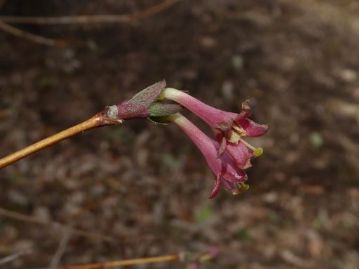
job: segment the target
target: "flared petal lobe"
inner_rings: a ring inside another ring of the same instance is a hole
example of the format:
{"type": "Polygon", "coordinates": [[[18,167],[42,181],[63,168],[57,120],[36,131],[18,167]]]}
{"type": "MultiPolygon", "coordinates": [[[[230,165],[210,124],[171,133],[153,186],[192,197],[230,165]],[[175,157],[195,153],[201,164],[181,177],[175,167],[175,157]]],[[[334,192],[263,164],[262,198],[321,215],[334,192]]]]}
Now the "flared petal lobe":
{"type": "Polygon", "coordinates": [[[263,135],[267,132],[268,128],[268,126],[267,125],[259,124],[247,118],[242,118],[244,119],[239,119],[235,121],[236,124],[242,127],[245,131],[245,136],[252,137],[258,137],[263,135]]]}

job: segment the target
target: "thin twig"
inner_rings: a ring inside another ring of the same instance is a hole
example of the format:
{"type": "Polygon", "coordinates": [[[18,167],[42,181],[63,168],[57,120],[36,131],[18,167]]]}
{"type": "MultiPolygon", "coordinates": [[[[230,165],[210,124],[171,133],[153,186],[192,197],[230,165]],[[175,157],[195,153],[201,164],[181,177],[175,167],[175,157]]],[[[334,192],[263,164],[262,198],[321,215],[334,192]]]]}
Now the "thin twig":
{"type": "Polygon", "coordinates": [[[69,241],[72,232],[70,228],[68,228],[63,231],[63,236],[60,242],[57,250],[55,254],[51,260],[50,265],[50,269],[57,269],[59,266],[60,261],[65,251],[69,241]]]}
{"type": "Polygon", "coordinates": [[[31,249],[27,249],[19,251],[18,252],[8,256],[4,257],[0,259],[0,265],[3,265],[11,262],[21,257],[22,256],[29,254],[31,251],[31,249]]]}
{"type": "Polygon", "coordinates": [[[7,23],[22,24],[52,25],[64,24],[89,24],[112,23],[126,23],[146,18],[157,14],[165,10],[180,0],[165,0],[160,3],[153,6],[142,11],[139,11],[129,15],[119,15],[115,14],[99,15],[91,15],[69,16],[47,17],[29,17],[7,16],[0,16],[0,20],[7,23]]]}
{"type": "MultiPolygon", "coordinates": [[[[30,17],[20,16],[22,17],[14,16],[0,16],[0,30],[1,30],[10,34],[33,42],[41,45],[63,47],[70,43],[62,40],[53,39],[30,33],[26,31],[16,28],[8,23],[21,24],[53,25],[64,24],[62,25],[71,24],[89,24],[112,23],[125,23],[137,21],[157,14],[174,5],[174,4],[180,0],[166,0],[158,4],[142,11],[136,12],[130,15],[119,15],[115,14],[101,15],[90,15],[70,16],[48,17],[30,17]]],[[[77,43],[82,44],[82,42],[70,42],[73,43],[77,43]]]]}
{"type": "Polygon", "coordinates": [[[82,265],[70,266],[64,266],[58,269],[106,269],[110,268],[119,267],[148,264],[152,263],[173,262],[177,261],[178,262],[190,262],[197,265],[203,264],[215,258],[218,254],[218,249],[213,247],[208,249],[205,253],[198,255],[191,255],[185,252],[175,255],[170,255],[153,257],[123,260],[119,260],[115,261],[100,263],[82,265]]]}
{"type": "Polygon", "coordinates": [[[0,30],[15,36],[18,37],[31,41],[38,44],[49,46],[62,46],[66,43],[65,42],[44,37],[27,32],[19,29],[4,22],[0,20],[0,30]]]}
{"type": "Polygon", "coordinates": [[[135,21],[147,18],[155,15],[161,12],[174,5],[175,3],[181,1],[179,0],[166,0],[162,2],[147,9],[142,11],[136,12],[133,14],[128,16],[130,21],[135,21]]]}
{"type": "Polygon", "coordinates": [[[14,16],[0,16],[0,20],[8,23],[17,24],[21,24],[44,25],[57,25],[78,24],[82,24],[105,23],[122,23],[129,22],[129,18],[128,15],[113,15],[109,14],[107,15],[89,15],[69,16],[47,17],[36,17],[20,16],[22,17],[14,16]]]}
{"type": "MultiPolygon", "coordinates": [[[[55,227],[59,227],[63,229],[69,229],[69,226],[56,222],[47,221],[39,219],[35,217],[8,210],[3,208],[0,208],[0,216],[15,220],[34,224],[45,225],[55,227]]],[[[71,226],[71,230],[73,234],[91,239],[102,240],[109,242],[114,242],[115,240],[111,237],[103,235],[96,233],[85,231],[80,229],[72,228],[71,226]]]]}
{"type": "Polygon", "coordinates": [[[181,260],[179,255],[167,255],[165,256],[161,256],[145,258],[132,259],[124,260],[120,260],[108,262],[92,264],[83,265],[69,266],[65,266],[58,268],[61,269],[104,269],[118,267],[123,266],[121,267],[128,266],[139,265],[155,263],[161,263],[166,262],[177,261],[181,260]]]}
{"type": "Polygon", "coordinates": [[[87,120],[69,128],[37,142],[31,145],[11,154],[0,159],[0,169],[11,164],[36,152],[77,134],[94,128],[106,125],[110,125],[119,124],[123,122],[121,120],[113,121],[108,120],[103,113],[99,113],[87,120]]]}

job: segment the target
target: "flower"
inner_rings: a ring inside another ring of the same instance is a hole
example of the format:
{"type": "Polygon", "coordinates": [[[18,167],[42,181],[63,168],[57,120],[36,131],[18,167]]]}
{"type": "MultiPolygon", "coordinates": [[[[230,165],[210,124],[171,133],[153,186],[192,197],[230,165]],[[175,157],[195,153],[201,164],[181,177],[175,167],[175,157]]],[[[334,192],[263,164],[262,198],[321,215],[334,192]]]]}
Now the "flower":
{"type": "Polygon", "coordinates": [[[238,194],[249,187],[243,183],[247,180],[247,176],[245,172],[237,166],[236,161],[226,152],[220,155],[219,156],[218,151],[220,146],[218,142],[210,138],[185,117],[179,113],[178,113],[170,117],[171,121],[181,128],[197,147],[205,158],[209,167],[215,176],[215,182],[209,197],[214,198],[218,193],[221,186],[222,186],[233,194],[238,194]]]}
{"type": "Polygon", "coordinates": [[[221,110],[208,105],[186,93],[173,88],[167,88],[162,91],[160,98],[172,100],[178,103],[195,114],[208,124],[215,131],[216,140],[221,144],[217,153],[222,154],[228,147],[228,152],[236,161],[238,166],[244,169],[245,168],[250,166],[250,158],[253,156],[259,156],[263,153],[263,149],[254,147],[244,140],[242,137],[256,137],[264,135],[268,131],[268,126],[266,125],[259,124],[249,119],[251,112],[249,105],[247,102],[242,103],[242,109],[240,113],[234,113],[221,110]]]}

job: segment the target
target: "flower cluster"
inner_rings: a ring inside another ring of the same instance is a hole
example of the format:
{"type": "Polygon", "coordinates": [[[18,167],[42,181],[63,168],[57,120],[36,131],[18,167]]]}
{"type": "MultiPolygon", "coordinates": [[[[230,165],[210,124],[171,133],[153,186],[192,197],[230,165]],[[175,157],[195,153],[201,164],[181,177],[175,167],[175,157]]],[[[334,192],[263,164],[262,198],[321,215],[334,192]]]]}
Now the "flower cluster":
{"type": "Polygon", "coordinates": [[[211,139],[186,118],[179,113],[172,116],[171,120],[182,129],[198,148],[205,158],[210,168],[216,177],[214,186],[209,197],[214,198],[218,193],[221,186],[234,194],[240,193],[248,189],[248,185],[245,183],[247,176],[244,170],[250,167],[252,157],[259,157],[263,152],[262,148],[255,148],[243,139],[243,137],[256,137],[264,135],[268,131],[268,126],[259,124],[249,119],[251,113],[249,105],[243,102],[241,111],[239,114],[220,110],[210,106],[182,91],[171,88],[165,88],[161,94],[161,98],[171,100],[176,102],[195,114],[205,122],[213,129],[216,140],[211,139]]]}
{"type": "Polygon", "coordinates": [[[215,182],[209,198],[215,197],[218,193],[221,187],[223,187],[234,194],[240,193],[248,189],[247,180],[247,176],[244,170],[251,167],[251,158],[260,156],[263,152],[262,148],[255,148],[243,139],[243,137],[256,137],[264,135],[268,131],[268,126],[256,123],[250,119],[251,113],[250,107],[246,102],[242,104],[242,108],[240,113],[235,113],[223,111],[206,104],[186,93],[173,88],[166,88],[166,81],[160,81],[139,92],[129,100],[116,105],[108,107],[106,114],[109,119],[114,120],[120,120],[136,118],[149,118],[157,122],[166,123],[173,122],[181,128],[199,149],[205,158],[209,167],[215,175],[215,182]],[[215,139],[210,138],[179,112],[183,107],[192,112],[204,121],[213,129],[215,139]]]}

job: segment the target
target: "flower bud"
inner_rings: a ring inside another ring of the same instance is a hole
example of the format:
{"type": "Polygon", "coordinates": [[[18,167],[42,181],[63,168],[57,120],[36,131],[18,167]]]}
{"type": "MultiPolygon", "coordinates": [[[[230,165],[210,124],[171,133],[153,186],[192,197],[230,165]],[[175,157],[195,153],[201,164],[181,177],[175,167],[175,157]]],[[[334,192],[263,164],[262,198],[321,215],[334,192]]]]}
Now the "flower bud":
{"type": "Polygon", "coordinates": [[[149,108],[156,100],[160,95],[162,91],[166,86],[166,82],[163,80],[156,83],[146,88],[138,93],[129,100],[121,103],[117,105],[117,118],[120,119],[143,118],[150,116],[149,108]]]}

